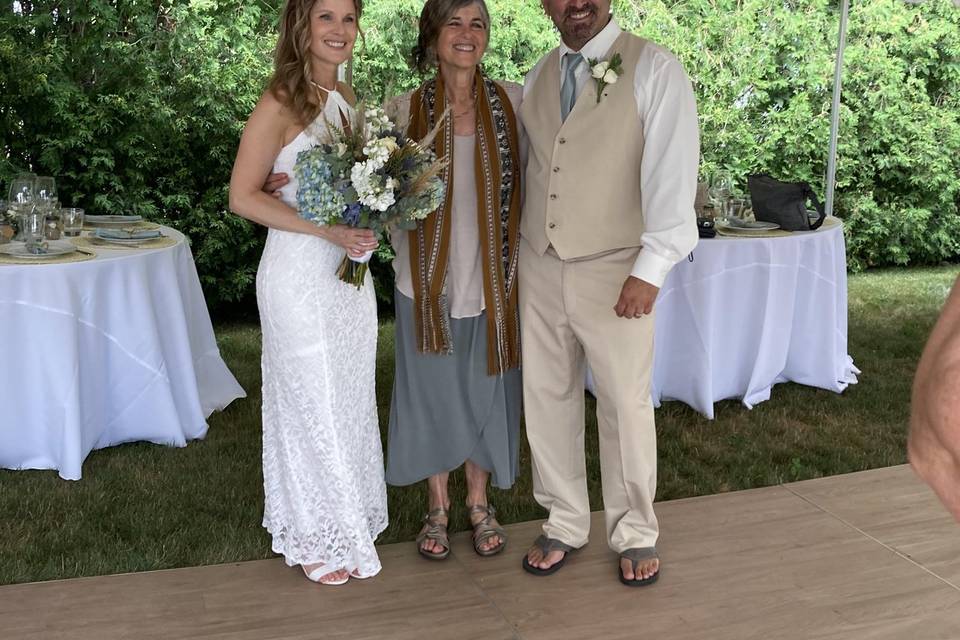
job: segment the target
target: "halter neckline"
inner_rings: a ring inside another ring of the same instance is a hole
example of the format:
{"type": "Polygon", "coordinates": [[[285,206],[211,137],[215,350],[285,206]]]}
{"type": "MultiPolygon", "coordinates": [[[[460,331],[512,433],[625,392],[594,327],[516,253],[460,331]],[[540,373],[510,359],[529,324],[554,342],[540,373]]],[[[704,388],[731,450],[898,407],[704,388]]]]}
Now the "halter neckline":
{"type": "Polygon", "coordinates": [[[311,80],[311,84],[315,87],[329,94],[334,94],[334,93],[342,95],[337,88],[332,89],[328,89],[320,84],[316,82],[311,80]]]}

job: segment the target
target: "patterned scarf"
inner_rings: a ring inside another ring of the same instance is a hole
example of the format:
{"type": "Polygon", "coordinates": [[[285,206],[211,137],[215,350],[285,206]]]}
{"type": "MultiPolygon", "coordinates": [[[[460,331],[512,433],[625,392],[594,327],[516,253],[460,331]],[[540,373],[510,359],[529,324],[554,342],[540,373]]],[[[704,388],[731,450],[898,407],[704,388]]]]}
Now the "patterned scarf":
{"type": "MultiPolygon", "coordinates": [[[[488,354],[488,374],[501,374],[520,365],[517,275],[520,204],[520,173],[518,136],[514,112],[506,92],[498,85],[478,72],[475,85],[477,116],[475,169],[476,173],[478,218],[487,322],[488,354]]],[[[444,205],[409,233],[411,267],[415,301],[418,346],[421,352],[451,354],[450,315],[445,286],[451,232],[450,224],[454,179],[452,162],[454,138],[453,117],[447,117],[434,141],[433,148],[437,155],[450,160],[442,175],[446,188],[446,199],[444,205]]],[[[439,77],[425,83],[411,96],[409,136],[420,140],[431,131],[447,107],[443,80],[439,77]]]]}

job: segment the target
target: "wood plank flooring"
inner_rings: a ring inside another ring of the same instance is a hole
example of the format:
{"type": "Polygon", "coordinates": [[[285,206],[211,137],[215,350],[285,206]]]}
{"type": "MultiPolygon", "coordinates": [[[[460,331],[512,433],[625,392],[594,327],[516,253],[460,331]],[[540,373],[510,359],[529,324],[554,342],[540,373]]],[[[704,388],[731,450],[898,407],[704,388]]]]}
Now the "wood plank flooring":
{"type": "Polygon", "coordinates": [[[590,545],[570,557],[563,570],[548,579],[529,576],[520,569],[520,558],[539,531],[539,522],[509,525],[510,547],[498,557],[483,559],[474,554],[467,534],[455,535],[450,559],[432,563],[417,556],[411,543],[379,547],[384,571],[373,579],[334,588],[309,584],[298,571],[276,560],[0,587],[0,638],[39,640],[187,639],[222,640],[294,640],[320,638],[382,639],[532,640],[666,638],[673,640],[960,640],[960,529],[907,467],[897,467],[755,490],[660,503],[662,575],[656,586],[639,589],[624,588],[616,579],[616,557],[604,543],[602,514],[594,514],[590,545]]]}

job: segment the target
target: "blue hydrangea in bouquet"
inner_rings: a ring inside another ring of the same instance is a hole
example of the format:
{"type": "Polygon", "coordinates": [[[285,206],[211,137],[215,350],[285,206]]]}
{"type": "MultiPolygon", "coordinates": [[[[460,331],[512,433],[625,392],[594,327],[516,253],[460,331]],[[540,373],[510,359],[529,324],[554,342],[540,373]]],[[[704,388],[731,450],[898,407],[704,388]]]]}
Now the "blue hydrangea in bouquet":
{"type": "MultiPolygon", "coordinates": [[[[372,230],[381,239],[391,227],[410,230],[440,207],[445,197],[445,188],[440,175],[447,161],[439,158],[429,149],[441,123],[422,141],[411,140],[378,108],[365,109],[362,104],[357,107],[349,127],[341,127],[326,121],[317,124],[326,128],[329,134],[316,136],[323,142],[299,154],[293,171],[299,184],[297,195],[298,212],[301,217],[322,226],[340,224],[372,230]]],[[[341,280],[360,288],[363,284],[371,252],[361,258],[344,257],[337,272],[341,280]]]]}

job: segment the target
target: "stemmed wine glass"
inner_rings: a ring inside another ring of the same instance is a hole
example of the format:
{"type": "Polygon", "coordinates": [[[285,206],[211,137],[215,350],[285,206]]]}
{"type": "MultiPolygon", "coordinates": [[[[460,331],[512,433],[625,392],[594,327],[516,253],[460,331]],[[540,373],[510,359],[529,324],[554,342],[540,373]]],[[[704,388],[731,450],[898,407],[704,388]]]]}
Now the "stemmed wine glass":
{"type": "Polygon", "coordinates": [[[736,186],[732,177],[728,172],[718,172],[714,177],[708,192],[711,201],[718,215],[719,221],[724,223],[728,221],[730,216],[730,202],[736,190],[736,186]]]}
{"type": "Polygon", "coordinates": [[[36,176],[30,173],[22,173],[14,176],[10,184],[8,195],[8,217],[16,221],[18,233],[14,240],[23,240],[22,227],[23,229],[22,216],[32,213],[35,208],[35,184],[36,176]]]}
{"type": "Polygon", "coordinates": [[[8,206],[13,213],[20,213],[22,209],[26,208],[25,205],[32,205],[34,201],[35,197],[36,176],[32,174],[18,174],[13,179],[9,188],[8,201],[8,206]]]}
{"type": "Polygon", "coordinates": [[[40,207],[48,211],[56,206],[57,202],[57,195],[56,182],[53,177],[46,176],[42,176],[35,179],[34,193],[40,207]]]}

